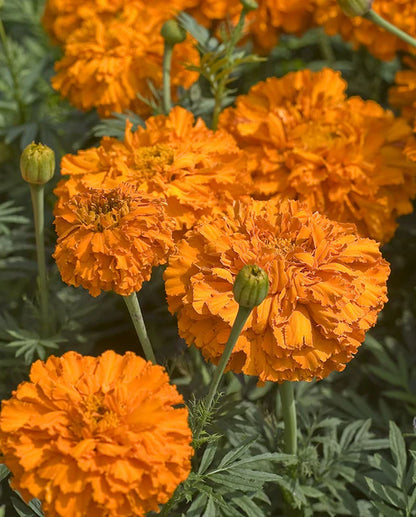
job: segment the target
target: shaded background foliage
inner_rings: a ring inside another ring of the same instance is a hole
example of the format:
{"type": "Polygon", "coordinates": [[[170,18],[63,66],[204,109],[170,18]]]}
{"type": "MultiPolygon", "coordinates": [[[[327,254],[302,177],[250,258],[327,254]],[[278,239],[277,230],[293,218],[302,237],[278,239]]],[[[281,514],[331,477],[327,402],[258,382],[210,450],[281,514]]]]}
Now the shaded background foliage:
{"type": "MultiPolygon", "coordinates": [[[[292,515],[318,516],[351,515],[395,517],[414,515],[416,504],[415,432],[416,400],[416,292],[416,216],[412,214],[402,218],[395,238],[382,249],[392,268],[389,286],[390,300],[359,353],[342,374],[334,374],[320,383],[296,383],[299,419],[299,451],[297,458],[281,453],[283,431],[277,386],[269,383],[257,388],[255,379],[227,374],[223,396],[217,401],[213,414],[207,414],[197,401],[207,391],[213,368],[193,349],[187,349],[177,334],[176,321],[167,311],[160,267],[139,294],[156,353],[189,403],[192,420],[205,419],[207,425],[199,442],[193,472],[161,514],[193,517],[282,515],[287,498],[300,510],[292,515]]],[[[47,244],[53,337],[40,338],[38,306],[36,298],[36,265],[29,189],[20,176],[18,163],[21,150],[34,139],[55,149],[58,164],[62,155],[97,143],[103,134],[122,138],[126,117],[138,125],[144,122],[131,112],[102,122],[94,112],[84,114],[74,109],[51,88],[49,81],[61,50],[51,45],[40,24],[43,0],[6,0],[0,14],[7,33],[6,45],[0,45],[0,396],[7,399],[18,383],[27,378],[29,366],[36,359],[70,350],[96,355],[109,348],[121,353],[127,350],[141,353],[122,302],[110,293],[92,299],[85,291],[63,285],[51,258],[55,239],[52,224],[53,193],[59,174],[47,185],[47,244]]],[[[349,86],[348,93],[387,105],[387,89],[401,65],[399,57],[387,64],[371,56],[364,48],[354,51],[338,37],[328,38],[321,29],[313,29],[300,38],[285,35],[265,61],[242,64],[232,72],[235,80],[228,91],[227,104],[258,81],[308,67],[315,70],[328,66],[341,71],[349,86]]],[[[7,469],[1,468],[2,500],[7,515],[43,516],[36,501],[28,506],[9,488],[7,469]]],[[[203,77],[187,92],[182,92],[182,105],[205,117],[214,107],[207,81],[203,77]]],[[[205,33],[188,17],[183,22],[201,41],[205,33]]]]}

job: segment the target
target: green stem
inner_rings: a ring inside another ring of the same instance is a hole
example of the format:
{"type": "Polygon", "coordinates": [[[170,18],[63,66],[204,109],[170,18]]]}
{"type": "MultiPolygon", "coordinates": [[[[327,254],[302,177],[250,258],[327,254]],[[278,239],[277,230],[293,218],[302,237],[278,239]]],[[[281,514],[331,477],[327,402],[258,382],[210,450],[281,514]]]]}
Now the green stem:
{"type": "MultiPolygon", "coordinates": [[[[234,51],[237,44],[240,39],[241,39],[243,31],[246,15],[248,11],[243,7],[239,20],[235,28],[232,33],[226,49],[225,56],[228,63],[231,56],[234,51]]],[[[226,76],[222,78],[217,87],[214,93],[214,107],[212,119],[212,128],[215,132],[218,126],[218,121],[222,106],[222,100],[224,95],[225,87],[229,78],[227,74],[226,76]]]]}
{"type": "Polygon", "coordinates": [[[173,45],[165,41],[164,45],[163,64],[163,110],[165,115],[168,115],[171,110],[172,106],[171,99],[171,88],[170,84],[171,64],[172,59],[173,45]]]}
{"type": "Polygon", "coordinates": [[[206,408],[208,412],[212,405],[213,400],[216,393],[226,366],[229,360],[234,347],[241,332],[250,314],[252,309],[250,308],[239,306],[237,314],[228,340],[225,346],[224,351],[215,371],[206,400],[206,408]]]}
{"type": "Polygon", "coordinates": [[[44,185],[30,184],[31,199],[33,208],[37,257],[39,283],[40,303],[41,325],[41,332],[44,337],[48,334],[49,321],[48,314],[48,291],[45,254],[44,237],[44,185]]]}
{"type": "Polygon", "coordinates": [[[328,62],[331,67],[335,61],[336,58],[330,42],[329,38],[326,34],[322,28],[321,27],[318,34],[320,50],[323,57],[328,62]]]}
{"type": "Polygon", "coordinates": [[[390,32],[404,41],[410,45],[416,48],[416,40],[409,35],[405,32],[401,30],[377,14],[374,10],[370,9],[370,11],[364,15],[364,17],[382,28],[390,32]]]}
{"type": "Polygon", "coordinates": [[[282,411],[284,423],[284,451],[289,454],[296,455],[297,451],[297,423],[296,408],[293,390],[293,382],[286,381],[279,386],[279,390],[282,406],[282,411]]]}
{"type": "Polygon", "coordinates": [[[21,93],[20,87],[18,79],[14,65],[13,57],[11,53],[3,23],[0,17],[0,38],[3,48],[6,61],[8,67],[10,72],[13,85],[13,91],[15,100],[18,107],[19,115],[19,123],[23,123],[25,119],[25,105],[22,98],[21,93]]]}
{"type": "Polygon", "coordinates": [[[157,364],[156,360],[151,343],[149,339],[141,311],[139,302],[137,298],[136,293],[132,293],[131,295],[127,296],[123,296],[125,302],[129,311],[134,326],[140,342],[143,348],[144,354],[147,360],[153,362],[151,363],[157,364]]]}

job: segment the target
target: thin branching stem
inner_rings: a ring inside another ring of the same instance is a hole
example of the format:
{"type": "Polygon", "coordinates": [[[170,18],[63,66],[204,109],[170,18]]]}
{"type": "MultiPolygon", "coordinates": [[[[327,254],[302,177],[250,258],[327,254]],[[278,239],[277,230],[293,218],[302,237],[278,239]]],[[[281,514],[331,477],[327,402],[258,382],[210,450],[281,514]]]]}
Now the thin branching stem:
{"type": "MultiPolygon", "coordinates": [[[[224,95],[227,82],[229,78],[227,74],[219,82],[214,92],[214,107],[212,119],[212,128],[215,132],[218,126],[218,121],[222,106],[222,102],[224,95]]],[[[228,63],[232,55],[238,42],[242,36],[247,10],[243,7],[239,20],[235,28],[232,32],[230,39],[227,44],[225,55],[228,63]]]]}
{"type": "Polygon", "coordinates": [[[139,340],[143,348],[144,354],[147,360],[153,362],[151,363],[157,364],[155,356],[152,345],[148,336],[146,328],[142,314],[140,306],[136,293],[132,293],[131,295],[123,297],[128,309],[139,340]]]}

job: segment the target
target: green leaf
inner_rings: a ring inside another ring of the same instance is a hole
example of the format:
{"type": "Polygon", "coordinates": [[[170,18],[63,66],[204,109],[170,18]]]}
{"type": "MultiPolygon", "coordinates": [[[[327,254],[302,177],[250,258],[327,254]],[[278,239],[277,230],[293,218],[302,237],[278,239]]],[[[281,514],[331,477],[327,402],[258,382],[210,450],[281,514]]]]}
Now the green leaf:
{"type": "Polygon", "coordinates": [[[0,482],[4,480],[10,473],[10,471],[6,465],[4,464],[0,464],[0,482]]]}
{"type": "Polygon", "coordinates": [[[205,451],[204,452],[198,471],[199,474],[203,474],[211,464],[215,456],[215,455],[217,448],[217,444],[214,442],[210,442],[207,446],[205,451]]]}
{"type": "Polygon", "coordinates": [[[396,486],[401,487],[403,482],[404,477],[406,474],[406,468],[407,460],[406,447],[404,439],[400,430],[394,421],[389,421],[389,438],[392,455],[396,465],[397,477],[396,486]]]}

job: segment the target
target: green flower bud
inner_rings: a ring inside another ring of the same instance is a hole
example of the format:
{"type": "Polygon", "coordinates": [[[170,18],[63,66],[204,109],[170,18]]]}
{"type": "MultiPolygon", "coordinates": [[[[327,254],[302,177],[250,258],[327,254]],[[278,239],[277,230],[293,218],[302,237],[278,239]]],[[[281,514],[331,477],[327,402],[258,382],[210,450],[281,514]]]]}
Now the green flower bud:
{"type": "Polygon", "coordinates": [[[338,0],[338,3],[344,13],[350,17],[363,16],[371,10],[372,2],[374,0],[338,0]]]}
{"type": "Polygon", "coordinates": [[[269,281],[267,273],[263,269],[256,265],[245,265],[240,271],[236,277],[233,288],[234,298],[240,306],[252,309],[262,303],[269,291],[269,281]]]}
{"type": "Polygon", "coordinates": [[[175,20],[172,19],[167,21],[162,25],[161,34],[165,41],[172,46],[178,43],[183,42],[186,38],[186,30],[179,25],[175,20]]]}
{"type": "Polygon", "coordinates": [[[255,10],[258,8],[258,3],[254,0],[241,0],[241,5],[242,3],[243,7],[247,12],[255,10]]]}
{"type": "Polygon", "coordinates": [[[22,152],[20,160],[20,167],[22,176],[25,181],[31,184],[35,184],[42,185],[46,183],[53,177],[55,168],[55,156],[53,150],[45,145],[32,142],[22,152]]]}

